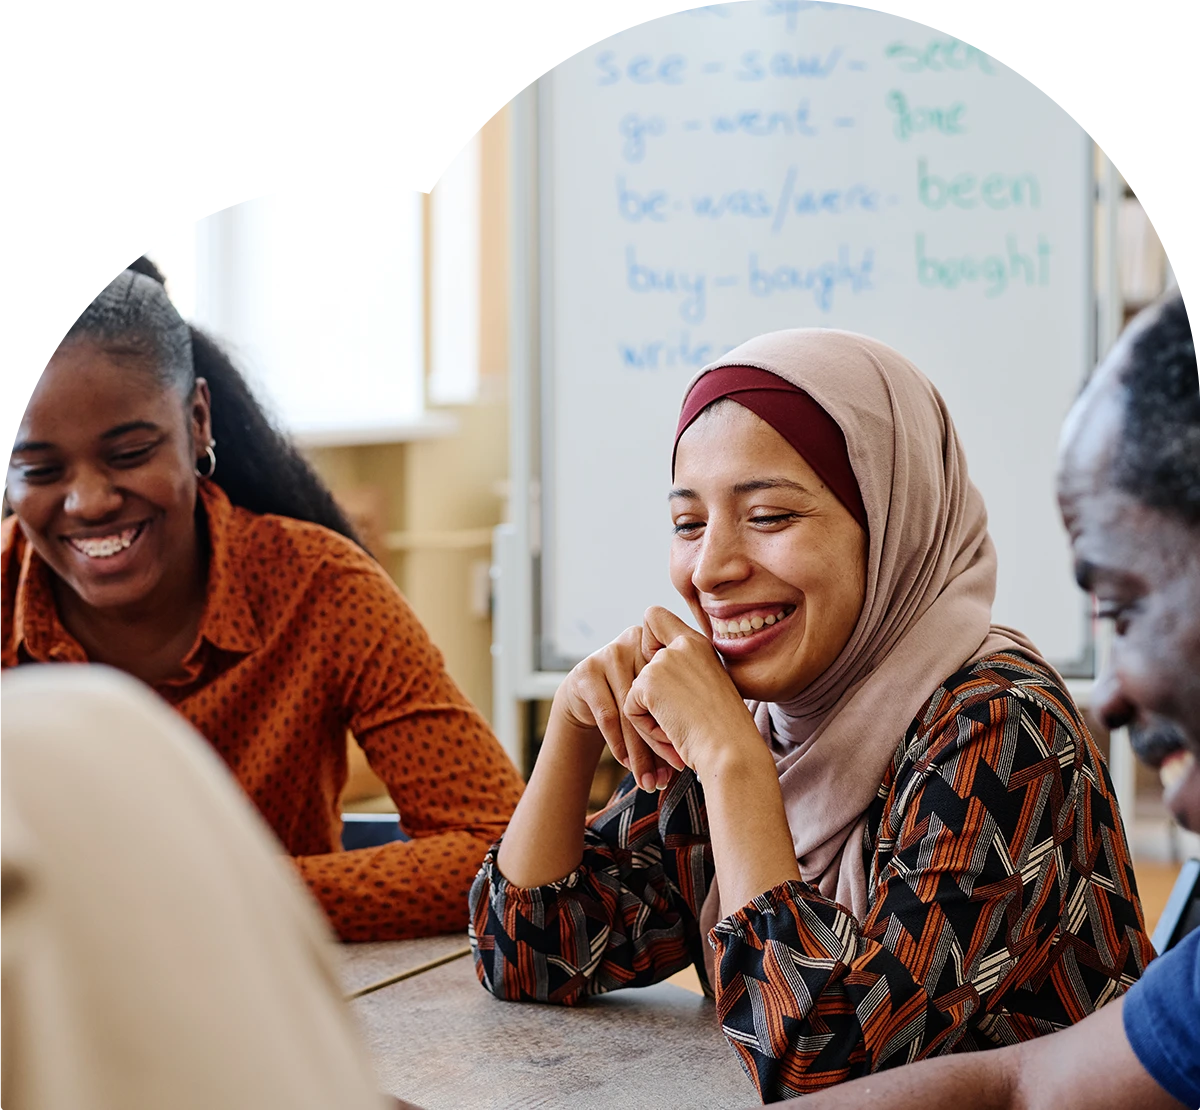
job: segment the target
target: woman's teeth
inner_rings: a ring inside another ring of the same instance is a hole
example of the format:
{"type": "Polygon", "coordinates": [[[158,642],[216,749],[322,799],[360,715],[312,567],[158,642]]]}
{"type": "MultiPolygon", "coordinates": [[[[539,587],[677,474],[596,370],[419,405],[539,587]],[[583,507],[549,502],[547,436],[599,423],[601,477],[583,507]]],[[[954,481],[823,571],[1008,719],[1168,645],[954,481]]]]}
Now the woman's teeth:
{"type": "Polygon", "coordinates": [[[68,543],[87,557],[95,559],[110,557],[128,548],[137,537],[141,529],[141,524],[108,536],[89,538],[69,538],[68,543]]]}
{"type": "Polygon", "coordinates": [[[740,638],[760,630],[765,626],[770,626],[784,620],[793,610],[785,607],[777,613],[762,616],[757,614],[748,617],[736,618],[726,621],[713,618],[711,622],[714,634],[719,637],[727,639],[733,639],[740,638]]]}

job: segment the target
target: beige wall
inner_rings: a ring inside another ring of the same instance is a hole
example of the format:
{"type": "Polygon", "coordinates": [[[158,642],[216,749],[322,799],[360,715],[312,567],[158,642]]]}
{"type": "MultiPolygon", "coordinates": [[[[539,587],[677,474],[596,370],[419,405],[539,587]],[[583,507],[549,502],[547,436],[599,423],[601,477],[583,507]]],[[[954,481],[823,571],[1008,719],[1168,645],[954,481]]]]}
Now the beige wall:
{"type": "Polygon", "coordinates": [[[503,509],[500,487],[507,474],[507,299],[508,109],[491,120],[481,132],[481,267],[480,396],[475,404],[442,408],[458,422],[457,432],[449,436],[388,445],[314,449],[309,453],[314,465],[351,511],[373,518],[366,540],[399,585],[445,657],[448,670],[471,700],[491,718],[491,620],[471,612],[473,578],[490,559],[490,549],[481,543],[481,532],[500,522],[503,509]],[[405,548],[389,550],[379,541],[388,534],[405,548]]]}

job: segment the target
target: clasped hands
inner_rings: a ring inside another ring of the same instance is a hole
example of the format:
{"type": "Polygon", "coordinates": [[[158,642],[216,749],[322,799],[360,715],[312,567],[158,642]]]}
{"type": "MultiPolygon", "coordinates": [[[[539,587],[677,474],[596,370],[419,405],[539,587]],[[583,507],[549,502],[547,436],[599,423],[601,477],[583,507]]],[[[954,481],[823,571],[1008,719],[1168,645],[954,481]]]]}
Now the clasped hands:
{"type": "Polygon", "coordinates": [[[556,695],[554,709],[571,728],[591,732],[598,730],[619,763],[626,767],[643,790],[664,789],[674,772],[691,767],[703,781],[722,758],[748,744],[761,745],[761,738],[743,701],[710,641],[663,607],[648,608],[642,625],[631,627],[604,648],[588,657],[572,670],[556,695]]]}

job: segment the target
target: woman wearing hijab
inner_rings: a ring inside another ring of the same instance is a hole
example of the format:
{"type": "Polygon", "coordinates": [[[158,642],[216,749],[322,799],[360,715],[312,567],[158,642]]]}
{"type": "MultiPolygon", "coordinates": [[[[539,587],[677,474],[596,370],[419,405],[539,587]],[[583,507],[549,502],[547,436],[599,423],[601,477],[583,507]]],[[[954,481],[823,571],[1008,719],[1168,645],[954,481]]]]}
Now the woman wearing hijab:
{"type": "Polygon", "coordinates": [[[470,894],[477,969],[483,984],[501,999],[577,1003],[590,994],[656,982],[695,962],[715,1001],[722,1029],[765,1102],[929,1056],[1019,1042],[1073,1023],[1129,987],[1151,956],[1121,820],[1106,768],[1060,678],[1021,634],[990,623],[997,565],[984,508],[942,398],[912,365],[881,343],[848,333],[799,329],[753,339],[700,373],[686,395],[675,443],[671,575],[700,632],[661,608],[573,670],[558,692],[534,775],[502,841],[489,854],[470,894]],[[632,772],[605,810],[585,822],[588,789],[605,742],[632,772]]]}

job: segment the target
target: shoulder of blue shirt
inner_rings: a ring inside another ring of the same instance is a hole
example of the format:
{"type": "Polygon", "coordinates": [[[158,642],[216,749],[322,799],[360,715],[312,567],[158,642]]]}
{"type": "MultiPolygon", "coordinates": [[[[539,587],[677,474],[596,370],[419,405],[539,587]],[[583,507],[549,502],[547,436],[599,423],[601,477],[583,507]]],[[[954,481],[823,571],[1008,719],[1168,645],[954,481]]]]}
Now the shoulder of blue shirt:
{"type": "Polygon", "coordinates": [[[1123,1021],[1126,1035],[1140,1063],[1162,1088],[1187,1106],[1200,1107],[1200,929],[1195,929],[1172,949],[1151,962],[1142,978],[1126,993],[1123,1008],[1123,1021]]]}

